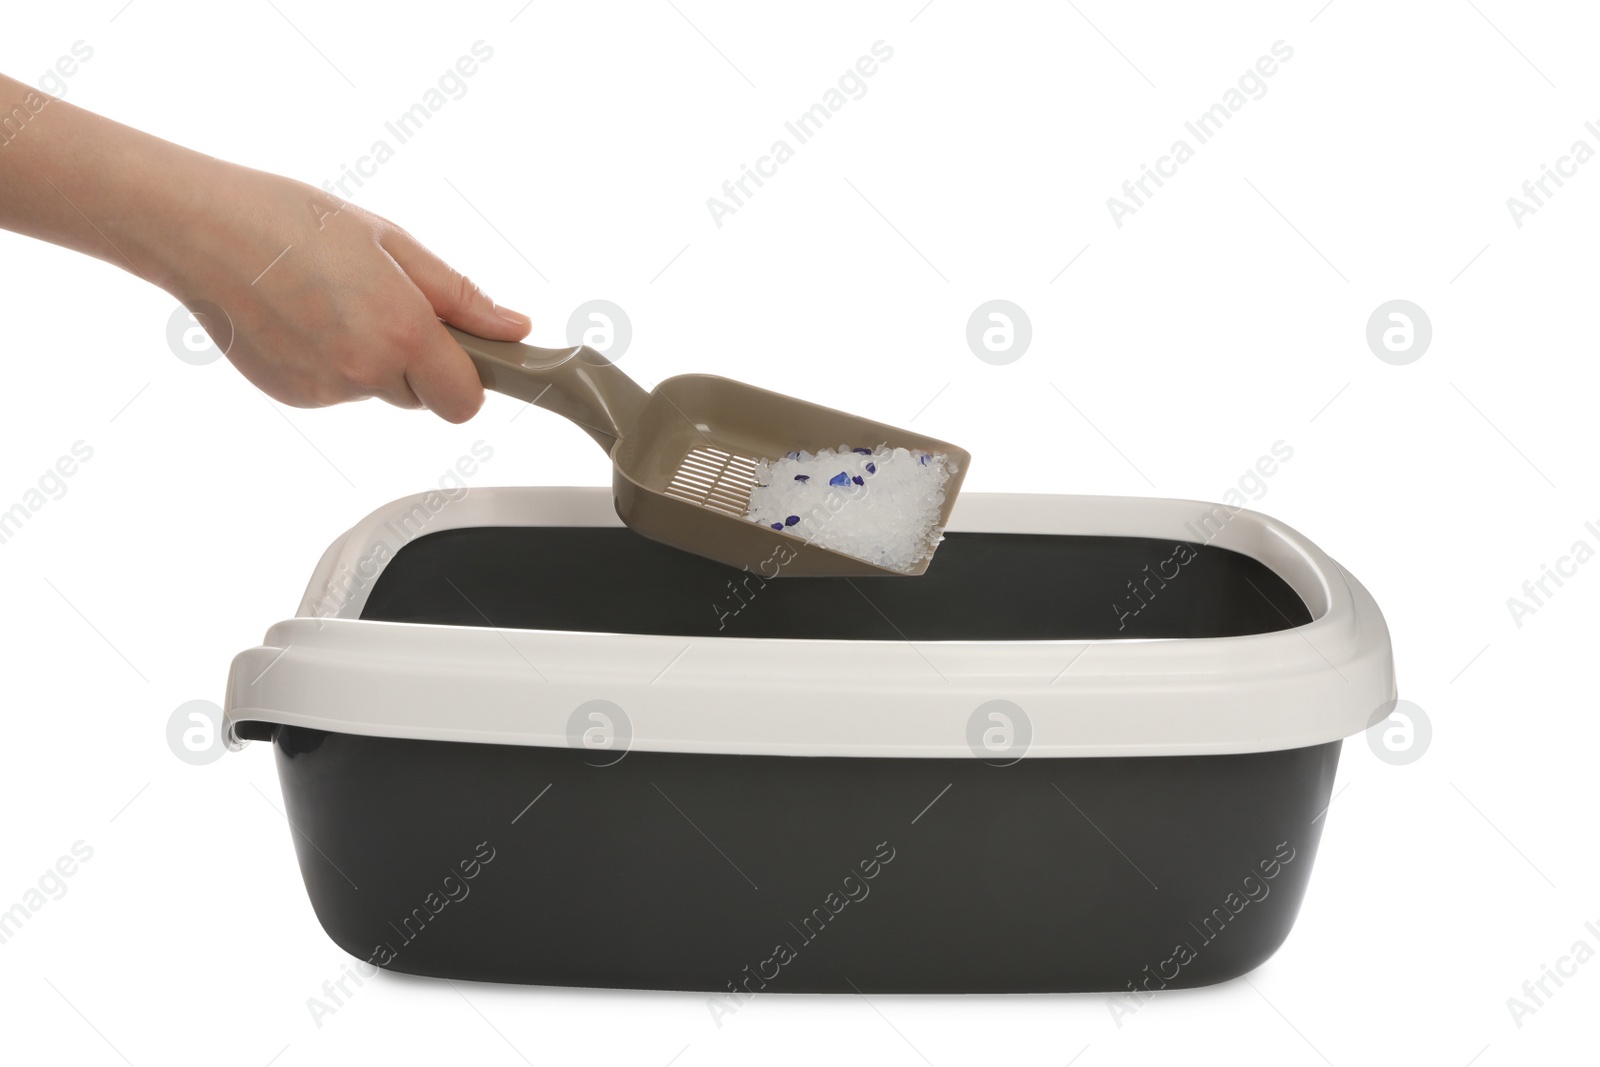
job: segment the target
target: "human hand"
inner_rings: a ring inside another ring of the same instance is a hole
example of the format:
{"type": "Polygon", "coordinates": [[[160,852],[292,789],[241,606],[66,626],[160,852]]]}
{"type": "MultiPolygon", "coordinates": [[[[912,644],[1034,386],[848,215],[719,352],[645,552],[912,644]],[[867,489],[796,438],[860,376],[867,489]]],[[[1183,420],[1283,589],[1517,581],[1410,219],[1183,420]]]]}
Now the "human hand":
{"type": "Polygon", "coordinates": [[[192,162],[194,200],[178,209],[166,240],[153,244],[153,279],[189,307],[213,304],[227,315],[232,340],[215,323],[204,323],[240,373],[269,396],[295,407],[317,407],[374,396],[403,408],[423,406],[451,422],[465,422],[481,408],[484,393],[474,366],[438,320],[485,338],[514,341],[528,335],[529,317],[502,307],[397,225],[314,187],[275,175],[204,158],[192,162]]]}

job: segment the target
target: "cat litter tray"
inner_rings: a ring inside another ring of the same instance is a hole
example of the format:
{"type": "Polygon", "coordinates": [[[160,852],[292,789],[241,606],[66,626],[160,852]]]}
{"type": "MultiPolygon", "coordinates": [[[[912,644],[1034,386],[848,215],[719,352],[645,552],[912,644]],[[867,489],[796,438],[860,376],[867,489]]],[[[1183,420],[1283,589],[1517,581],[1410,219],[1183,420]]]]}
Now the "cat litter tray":
{"type": "Polygon", "coordinates": [[[1305,537],[1262,514],[1162,499],[963,494],[933,565],[919,578],[775,578],[727,567],[647,540],[620,525],[606,489],[495,488],[405,498],[370,515],[326,551],[298,612],[234,660],[224,712],[230,747],[267,741],[274,752],[297,859],[317,920],[343,950],[382,969],[444,978],[558,985],[709,991],[723,1012],[757,992],[1121,991],[1205,985],[1247,973],[1282,945],[1302,903],[1324,825],[1341,744],[1396,694],[1388,630],[1368,591],[1305,537]]]}

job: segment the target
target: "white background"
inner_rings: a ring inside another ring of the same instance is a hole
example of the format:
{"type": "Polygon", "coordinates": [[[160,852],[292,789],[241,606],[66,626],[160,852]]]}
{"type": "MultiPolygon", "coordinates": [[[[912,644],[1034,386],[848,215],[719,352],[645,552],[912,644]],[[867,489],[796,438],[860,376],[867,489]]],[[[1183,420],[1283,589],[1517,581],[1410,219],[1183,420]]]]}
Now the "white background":
{"type": "Polygon", "coordinates": [[[1600,524],[1593,474],[1595,231],[1600,162],[1588,164],[1519,229],[1505,202],[1600,119],[1594,13],[1579,5],[1348,0],[1210,5],[822,3],[780,11],[708,0],[358,5],[110,1],[4,6],[0,69],[32,82],[81,39],[95,54],[67,84],[66,99],[209,153],[319,183],[356,158],[480,38],[494,58],[352,199],[403,224],[503,302],[533,314],[535,343],[560,345],[571,310],[596,297],[626,308],[635,334],[622,366],[648,385],[677,372],[719,372],[960,442],[976,455],[968,489],[1218,498],[1278,439],[1295,449],[1255,506],[1308,533],[1372,589],[1391,625],[1403,694],[1432,719],[1433,743],[1415,763],[1394,767],[1350,739],[1308,898],[1286,947],[1245,981],[1162,996],[1117,1026],[1103,996],[762,998],[716,1027],[701,995],[570,991],[378,978],[317,1027],[305,1004],[347,959],[320,931],[301,886],[266,745],[193,768],[168,751],[165,722],[183,701],[220,698],[229,659],[293,610],[321,549],[384,501],[427,488],[480,438],[495,449],[475,484],[605,484],[606,459],[581,432],[499,396],[464,427],[374,403],[303,412],[267,402],[224,361],[192,367],[167,347],[172,298],[103,263],[0,234],[0,333],[5,369],[0,509],[11,506],[80,439],[94,456],[0,553],[5,699],[0,909],[17,902],[77,840],[94,855],[0,952],[0,1054],[18,1062],[298,1064],[353,1062],[902,1063],[1533,1063],[1592,1059],[1600,961],[1586,965],[1518,1028],[1505,1003],[1600,921],[1593,778],[1599,740],[1592,673],[1600,563],[1587,563],[1518,628],[1505,602],[1600,524]],[[881,39],[895,54],[814,140],[718,229],[704,204],[881,39]],[[1105,204],[1280,39],[1294,58],[1121,229],[1105,204]],[[1027,309],[1032,347],[1005,367],[979,361],[964,340],[968,315],[994,297],[1027,309]],[[1397,297],[1425,308],[1435,336],[1420,360],[1394,367],[1366,347],[1368,315],[1397,297]]]}

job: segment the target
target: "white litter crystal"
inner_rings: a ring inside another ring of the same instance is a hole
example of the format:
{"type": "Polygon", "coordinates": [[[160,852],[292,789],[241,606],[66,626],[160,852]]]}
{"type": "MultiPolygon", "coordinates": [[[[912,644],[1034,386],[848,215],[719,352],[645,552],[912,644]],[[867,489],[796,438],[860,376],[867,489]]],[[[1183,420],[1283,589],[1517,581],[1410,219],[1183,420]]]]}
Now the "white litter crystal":
{"type": "Polygon", "coordinates": [[[945,485],[955,468],[947,454],[880,446],[870,450],[843,444],[837,449],[790,453],[782,459],[759,461],[755,473],[756,487],[748,500],[747,519],[799,536],[815,544],[906,574],[931,555],[943,535],[938,523],[945,496],[945,485]]]}

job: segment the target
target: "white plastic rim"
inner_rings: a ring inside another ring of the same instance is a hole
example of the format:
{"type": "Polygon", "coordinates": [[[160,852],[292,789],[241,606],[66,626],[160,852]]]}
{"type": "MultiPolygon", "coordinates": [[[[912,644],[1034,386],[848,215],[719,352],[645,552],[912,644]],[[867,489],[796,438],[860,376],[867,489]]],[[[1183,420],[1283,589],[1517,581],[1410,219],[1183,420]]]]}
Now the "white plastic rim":
{"type": "Polygon", "coordinates": [[[1003,699],[1021,708],[1032,730],[1027,757],[1102,757],[1245,753],[1317,745],[1364,731],[1375,711],[1396,696],[1389,632],[1374,600],[1357,581],[1302,535],[1265,515],[1222,505],[1169,499],[966,493],[960,496],[948,530],[1153,537],[1210,544],[1254,557],[1285,580],[1307,605],[1312,622],[1272,633],[1220,638],[1004,641],[875,641],[666,636],[430,625],[360,620],[360,612],[383,565],[413,538],[442,530],[490,526],[619,526],[608,488],[511,488],[436,491],[398,500],[368,516],[326,550],[295,618],[273,625],[262,645],[234,658],[224,715],[230,747],[241,747],[237,723],[263,721],[359,735],[568,748],[570,717],[579,706],[600,699],[621,707],[631,726],[630,751],[863,757],[978,758],[968,742],[968,724],[982,704],[1003,699]]]}

